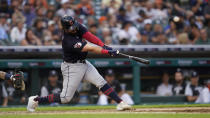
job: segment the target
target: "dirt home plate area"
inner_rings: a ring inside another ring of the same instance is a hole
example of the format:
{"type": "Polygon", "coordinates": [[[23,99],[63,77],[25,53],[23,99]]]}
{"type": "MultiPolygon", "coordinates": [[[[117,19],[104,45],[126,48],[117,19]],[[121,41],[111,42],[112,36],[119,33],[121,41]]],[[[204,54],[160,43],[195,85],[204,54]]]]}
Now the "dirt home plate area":
{"type": "Polygon", "coordinates": [[[210,107],[188,107],[184,108],[183,107],[179,108],[136,108],[138,109],[133,108],[132,110],[121,111],[117,111],[114,109],[108,109],[84,110],[76,110],[60,111],[38,111],[30,113],[31,112],[23,111],[13,111],[1,112],[0,110],[0,115],[11,115],[18,114],[16,115],[33,114],[123,114],[132,113],[136,114],[141,113],[210,113],[210,107]]]}

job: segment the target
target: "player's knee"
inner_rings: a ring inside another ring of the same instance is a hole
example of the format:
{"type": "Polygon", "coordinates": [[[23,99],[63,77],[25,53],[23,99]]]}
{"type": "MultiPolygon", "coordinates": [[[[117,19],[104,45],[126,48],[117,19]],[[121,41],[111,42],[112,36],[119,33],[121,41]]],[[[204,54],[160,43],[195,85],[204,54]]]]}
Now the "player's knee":
{"type": "Polygon", "coordinates": [[[61,99],[61,103],[65,104],[70,102],[72,98],[73,97],[64,97],[62,98],[61,99]]]}
{"type": "Polygon", "coordinates": [[[102,79],[101,80],[101,81],[97,83],[97,85],[96,86],[100,89],[101,88],[106,84],[107,84],[106,80],[102,79]]]}

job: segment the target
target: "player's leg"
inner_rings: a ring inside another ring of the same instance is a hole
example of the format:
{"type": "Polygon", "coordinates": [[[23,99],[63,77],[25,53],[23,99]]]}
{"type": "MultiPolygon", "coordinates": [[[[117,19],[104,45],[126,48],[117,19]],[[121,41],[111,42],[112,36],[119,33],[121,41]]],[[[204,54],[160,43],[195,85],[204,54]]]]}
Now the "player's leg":
{"type": "Polygon", "coordinates": [[[124,110],[130,108],[130,106],[123,102],[122,101],[122,100],[113,89],[104,79],[98,72],[94,66],[90,63],[87,61],[88,68],[85,74],[84,79],[95,85],[97,87],[106,95],[110,97],[112,99],[116,101],[116,103],[120,104],[118,106],[121,104],[123,104],[123,105],[120,109],[116,108],[119,110],[124,110]]]}
{"type": "Polygon", "coordinates": [[[63,88],[61,94],[53,94],[46,96],[43,97],[33,96],[29,98],[28,107],[27,106],[28,111],[32,111],[32,113],[37,106],[36,105],[36,104],[51,103],[55,102],[62,103],[69,103],[72,98],[78,86],[81,81],[82,80],[87,68],[87,65],[85,64],[80,63],[72,64],[66,63],[62,63],[61,68],[61,69],[63,76],[63,88]],[[34,107],[30,107],[34,105],[32,104],[35,104],[34,107]],[[31,105],[30,103],[31,100],[31,105]]]}
{"type": "Polygon", "coordinates": [[[62,70],[63,78],[66,80],[63,83],[63,87],[62,91],[60,95],[61,103],[66,103],[70,102],[70,100],[74,97],[72,96],[76,93],[75,92],[83,78],[85,74],[87,69],[87,65],[82,63],[77,63],[75,64],[71,64],[68,66],[63,68],[65,69],[62,70]]]}

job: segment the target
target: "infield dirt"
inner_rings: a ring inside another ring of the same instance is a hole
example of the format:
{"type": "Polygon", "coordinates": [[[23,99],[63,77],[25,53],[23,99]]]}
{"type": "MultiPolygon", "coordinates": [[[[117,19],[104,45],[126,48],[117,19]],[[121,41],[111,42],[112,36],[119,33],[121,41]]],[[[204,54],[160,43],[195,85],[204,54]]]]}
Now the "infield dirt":
{"type": "Polygon", "coordinates": [[[37,111],[32,113],[25,111],[0,111],[0,115],[19,114],[115,114],[132,113],[164,113],[210,113],[210,107],[183,107],[179,108],[140,108],[124,111],[117,111],[114,109],[107,109],[89,110],[77,110],[59,111],[37,111]]]}

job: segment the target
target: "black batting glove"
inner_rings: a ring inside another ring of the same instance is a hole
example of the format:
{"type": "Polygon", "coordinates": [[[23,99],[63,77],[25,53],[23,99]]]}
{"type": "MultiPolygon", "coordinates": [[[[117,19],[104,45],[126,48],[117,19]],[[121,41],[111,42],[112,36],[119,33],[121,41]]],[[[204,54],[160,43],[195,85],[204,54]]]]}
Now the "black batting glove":
{"type": "Polygon", "coordinates": [[[108,50],[113,50],[112,47],[110,47],[105,45],[101,48],[108,50]]]}
{"type": "Polygon", "coordinates": [[[115,56],[119,54],[119,50],[108,50],[109,55],[111,56],[115,56]]]}

